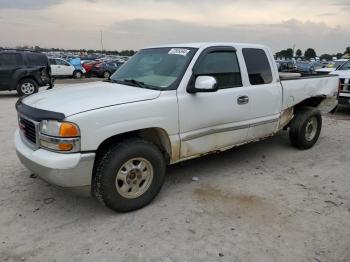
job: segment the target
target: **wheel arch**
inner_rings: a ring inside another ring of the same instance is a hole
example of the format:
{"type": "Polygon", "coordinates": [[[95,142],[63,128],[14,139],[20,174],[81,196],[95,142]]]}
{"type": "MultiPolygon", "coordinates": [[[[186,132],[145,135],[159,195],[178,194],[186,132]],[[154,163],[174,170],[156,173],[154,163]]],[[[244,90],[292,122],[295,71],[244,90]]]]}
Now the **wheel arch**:
{"type": "Polygon", "coordinates": [[[17,82],[17,86],[18,86],[20,82],[26,79],[29,79],[35,81],[35,82],[39,87],[39,82],[36,78],[36,77],[28,75],[24,75],[20,77],[17,82]]]}
{"type": "Polygon", "coordinates": [[[323,95],[318,96],[312,97],[311,97],[304,100],[295,105],[294,106],[294,110],[296,111],[301,108],[304,107],[311,107],[318,108],[321,104],[323,101],[327,99],[327,96],[323,95]]]}
{"type": "Polygon", "coordinates": [[[135,137],[144,139],[156,145],[160,149],[164,156],[167,163],[169,163],[172,158],[174,153],[170,139],[169,135],[168,135],[167,131],[162,128],[156,127],[146,128],[132,131],[114,135],[104,140],[98,147],[96,151],[96,155],[98,156],[113,144],[114,144],[124,139],[129,138],[135,137]]]}
{"type": "Polygon", "coordinates": [[[313,107],[318,109],[323,113],[327,113],[331,112],[337,107],[338,103],[337,96],[332,96],[320,95],[318,96],[310,97],[306,99],[295,105],[294,106],[294,111],[298,111],[300,108],[305,107],[313,107]]]}

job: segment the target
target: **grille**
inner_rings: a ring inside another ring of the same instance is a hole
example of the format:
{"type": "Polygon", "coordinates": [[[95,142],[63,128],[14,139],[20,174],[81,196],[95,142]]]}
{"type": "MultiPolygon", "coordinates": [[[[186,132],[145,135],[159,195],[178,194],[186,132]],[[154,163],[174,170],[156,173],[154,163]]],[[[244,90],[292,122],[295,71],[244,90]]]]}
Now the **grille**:
{"type": "Polygon", "coordinates": [[[350,93],[350,79],[340,79],[340,90],[341,92],[350,93]]]}
{"type": "Polygon", "coordinates": [[[36,135],[35,124],[32,122],[24,118],[20,117],[19,121],[20,123],[20,127],[23,132],[25,137],[31,142],[35,144],[36,144],[36,135]]]}

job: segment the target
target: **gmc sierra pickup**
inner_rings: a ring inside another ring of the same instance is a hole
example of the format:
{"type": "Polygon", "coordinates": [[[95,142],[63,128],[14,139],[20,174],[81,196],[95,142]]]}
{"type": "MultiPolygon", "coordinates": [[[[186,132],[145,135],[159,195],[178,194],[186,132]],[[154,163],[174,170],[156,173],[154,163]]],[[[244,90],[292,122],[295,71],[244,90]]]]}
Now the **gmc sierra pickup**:
{"type": "Polygon", "coordinates": [[[336,102],[338,80],[337,76],[303,77],[297,74],[279,75],[272,53],[267,47],[260,45],[224,43],[193,43],[151,47],[141,50],[111,76],[109,81],[81,84],[72,87],[46,91],[21,99],[17,103],[19,127],[15,134],[15,145],[19,159],[27,168],[47,182],[65,188],[88,188],[93,195],[108,207],[116,211],[130,211],[143,207],[153,200],[163,185],[167,165],[194,158],[213,152],[222,151],[271,136],[283,129],[289,129],[291,144],[300,149],[310,149],[317,141],[321,131],[322,119],[318,107],[331,99],[336,102]]]}

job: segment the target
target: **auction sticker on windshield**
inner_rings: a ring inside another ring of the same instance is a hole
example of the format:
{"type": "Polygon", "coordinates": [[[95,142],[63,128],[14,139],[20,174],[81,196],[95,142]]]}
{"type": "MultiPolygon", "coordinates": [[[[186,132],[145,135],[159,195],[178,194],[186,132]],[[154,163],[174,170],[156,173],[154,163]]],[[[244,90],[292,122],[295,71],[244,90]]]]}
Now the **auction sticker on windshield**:
{"type": "Polygon", "coordinates": [[[190,51],[191,50],[180,48],[172,48],[168,53],[168,54],[172,54],[186,56],[190,51]]]}

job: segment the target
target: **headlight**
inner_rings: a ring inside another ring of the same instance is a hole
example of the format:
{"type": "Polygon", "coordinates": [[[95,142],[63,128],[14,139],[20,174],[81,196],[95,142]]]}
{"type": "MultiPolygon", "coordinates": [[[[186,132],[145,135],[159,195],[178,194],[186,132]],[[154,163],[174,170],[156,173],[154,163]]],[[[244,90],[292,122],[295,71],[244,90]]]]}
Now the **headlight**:
{"type": "Polygon", "coordinates": [[[70,153],[75,152],[80,152],[80,132],[78,126],[75,124],[67,122],[61,122],[49,120],[44,120],[40,122],[39,135],[39,142],[42,147],[55,151],[70,153]]]}
{"type": "Polygon", "coordinates": [[[80,136],[80,132],[78,126],[72,123],[66,122],[61,122],[49,120],[42,120],[40,124],[40,133],[43,134],[50,136],[61,137],[76,137],[80,136]]]}

